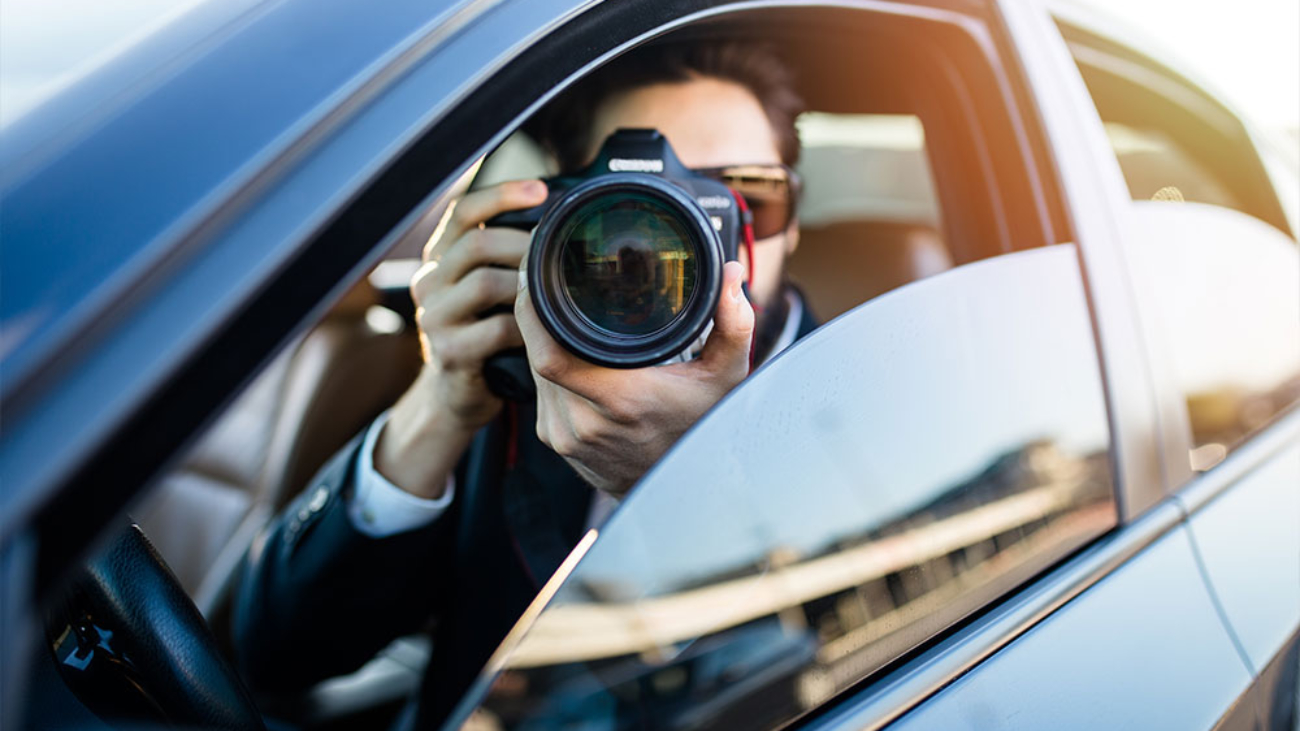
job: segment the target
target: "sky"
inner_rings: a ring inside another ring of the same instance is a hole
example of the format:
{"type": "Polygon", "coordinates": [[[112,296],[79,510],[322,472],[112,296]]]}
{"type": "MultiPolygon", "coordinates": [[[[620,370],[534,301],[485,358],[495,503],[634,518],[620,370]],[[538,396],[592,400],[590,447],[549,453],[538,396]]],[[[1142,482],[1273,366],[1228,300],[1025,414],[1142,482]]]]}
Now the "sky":
{"type": "MultiPolygon", "coordinates": [[[[1129,24],[1187,63],[1198,79],[1204,79],[1267,129],[1293,130],[1300,127],[1300,0],[1233,0],[1229,3],[1192,0],[1076,0],[1081,5],[1092,6],[1129,24]]],[[[54,91],[137,39],[199,4],[203,0],[116,0],[107,3],[82,0],[0,0],[0,127],[15,118],[54,91]]]]}

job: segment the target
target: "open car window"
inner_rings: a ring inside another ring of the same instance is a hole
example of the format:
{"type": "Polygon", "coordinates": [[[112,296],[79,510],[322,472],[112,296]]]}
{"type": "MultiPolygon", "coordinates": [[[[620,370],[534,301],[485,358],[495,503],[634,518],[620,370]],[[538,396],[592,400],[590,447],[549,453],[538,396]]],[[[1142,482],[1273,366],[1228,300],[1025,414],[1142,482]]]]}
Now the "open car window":
{"type": "Polygon", "coordinates": [[[1115,524],[1109,432],[1088,312],[1074,246],[1064,245],[966,265],[874,299],[818,330],[754,374],[694,428],[636,488],[606,525],[589,532],[500,649],[452,723],[484,728],[770,728],[780,726],[864,679],[984,607],[1115,524]]]}

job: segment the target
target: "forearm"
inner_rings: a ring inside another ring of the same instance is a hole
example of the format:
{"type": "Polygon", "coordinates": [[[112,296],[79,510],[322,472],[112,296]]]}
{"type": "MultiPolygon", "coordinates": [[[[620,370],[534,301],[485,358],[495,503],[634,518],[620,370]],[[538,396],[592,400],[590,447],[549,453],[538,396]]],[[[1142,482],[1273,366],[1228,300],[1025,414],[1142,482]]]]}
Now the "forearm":
{"type": "Polygon", "coordinates": [[[436,380],[440,377],[435,368],[426,365],[412,386],[392,408],[388,422],[379,436],[373,455],[375,469],[392,484],[420,498],[437,500],[442,497],[457,464],[473,437],[476,427],[464,424],[451,410],[438,404],[436,380]]]}

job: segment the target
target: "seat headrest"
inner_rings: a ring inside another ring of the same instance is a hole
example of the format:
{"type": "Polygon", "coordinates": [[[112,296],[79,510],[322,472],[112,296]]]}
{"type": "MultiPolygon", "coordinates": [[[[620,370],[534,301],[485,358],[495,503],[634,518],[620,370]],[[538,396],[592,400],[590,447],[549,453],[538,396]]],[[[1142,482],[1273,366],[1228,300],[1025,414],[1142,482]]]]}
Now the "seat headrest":
{"type": "Polygon", "coordinates": [[[803,290],[814,312],[824,320],[828,320],[866,301],[906,284],[952,268],[952,259],[938,231],[926,224],[874,220],[840,222],[814,228],[801,229],[799,247],[787,263],[787,273],[803,290]]]}

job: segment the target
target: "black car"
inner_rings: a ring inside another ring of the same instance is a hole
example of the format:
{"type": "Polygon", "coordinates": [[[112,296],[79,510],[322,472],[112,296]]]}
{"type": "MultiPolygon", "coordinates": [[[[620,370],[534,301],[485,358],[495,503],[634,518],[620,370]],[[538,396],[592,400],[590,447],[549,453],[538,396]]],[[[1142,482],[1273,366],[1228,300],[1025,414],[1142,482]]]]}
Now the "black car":
{"type": "Polygon", "coordinates": [[[475,186],[548,172],[548,162],[519,128],[551,97],[626,50],[661,36],[759,37],[776,44],[798,73],[804,97],[801,244],[789,272],[827,323],[754,373],[683,437],[600,529],[588,532],[465,696],[450,728],[1296,728],[1300,641],[1300,191],[1296,169],[1230,107],[1126,36],[1074,9],[1034,1],[494,0],[201,3],[0,130],[0,399],[0,629],[0,726],[38,729],[160,724],[284,728],[386,728],[407,708],[429,654],[427,637],[403,637],[361,669],[300,694],[252,696],[228,660],[231,592],[244,555],[278,510],[319,510],[315,470],[400,394],[420,367],[408,278],[449,200],[475,186]]]}

